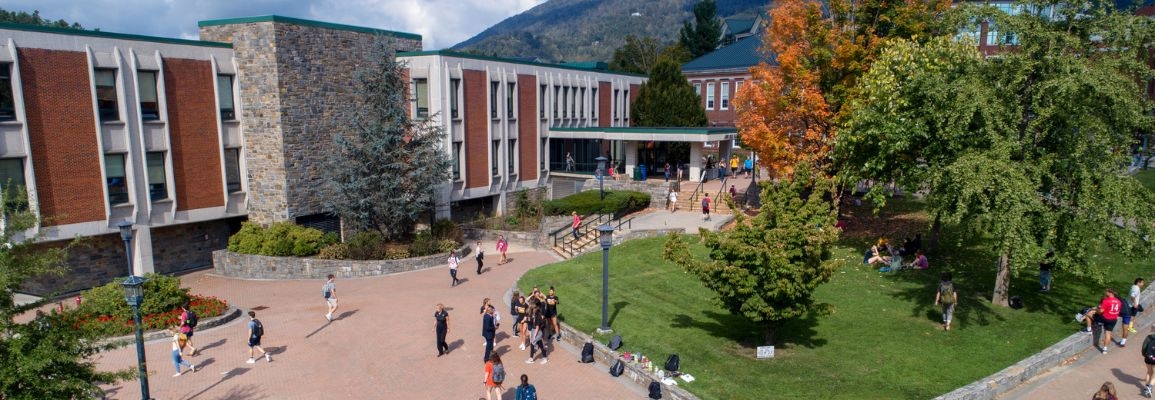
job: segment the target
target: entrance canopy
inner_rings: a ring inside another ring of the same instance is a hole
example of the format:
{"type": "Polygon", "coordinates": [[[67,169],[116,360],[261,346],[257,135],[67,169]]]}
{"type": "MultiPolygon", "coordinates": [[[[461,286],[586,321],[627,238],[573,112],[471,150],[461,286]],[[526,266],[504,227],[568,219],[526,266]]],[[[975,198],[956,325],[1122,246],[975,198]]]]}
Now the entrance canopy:
{"type": "Polygon", "coordinates": [[[548,134],[552,138],[575,139],[591,139],[614,140],[644,142],[652,141],[701,143],[731,140],[736,139],[737,129],[733,127],[612,127],[589,127],[573,128],[551,127],[548,134]]]}

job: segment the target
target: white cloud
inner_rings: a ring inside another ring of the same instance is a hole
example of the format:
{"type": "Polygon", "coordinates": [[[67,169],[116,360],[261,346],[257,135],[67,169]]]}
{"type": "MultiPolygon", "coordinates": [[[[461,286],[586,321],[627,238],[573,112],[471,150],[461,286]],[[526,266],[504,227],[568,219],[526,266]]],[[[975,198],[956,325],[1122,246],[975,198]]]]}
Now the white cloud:
{"type": "Polygon", "coordinates": [[[198,37],[197,22],[203,20],[246,17],[272,14],[284,16],[419,34],[423,36],[425,49],[442,49],[463,41],[504,19],[542,3],[547,0],[163,0],[4,0],[0,7],[10,11],[27,11],[40,10],[42,17],[53,20],[62,19],[79,23],[88,28],[98,28],[103,31],[165,37],[194,39],[198,37]]]}

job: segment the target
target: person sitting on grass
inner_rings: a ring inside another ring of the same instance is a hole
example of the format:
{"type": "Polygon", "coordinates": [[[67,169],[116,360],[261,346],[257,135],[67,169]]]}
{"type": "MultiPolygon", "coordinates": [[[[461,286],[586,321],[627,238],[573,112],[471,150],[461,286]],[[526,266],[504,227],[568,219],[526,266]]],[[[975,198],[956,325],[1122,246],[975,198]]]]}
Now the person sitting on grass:
{"type": "Polygon", "coordinates": [[[924,270],[929,268],[929,263],[927,258],[922,249],[915,251],[915,259],[910,263],[903,266],[906,268],[910,268],[918,270],[924,270]]]}
{"type": "Polygon", "coordinates": [[[870,248],[870,252],[871,256],[868,258],[867,263],[872,265],[877,263],[880,264],[889,265],[891,261],[891,258],[888,253],[884,253],[884,251],[889,250],[888,240],[884,237],[879,239],[878,243],[870,248]]]}

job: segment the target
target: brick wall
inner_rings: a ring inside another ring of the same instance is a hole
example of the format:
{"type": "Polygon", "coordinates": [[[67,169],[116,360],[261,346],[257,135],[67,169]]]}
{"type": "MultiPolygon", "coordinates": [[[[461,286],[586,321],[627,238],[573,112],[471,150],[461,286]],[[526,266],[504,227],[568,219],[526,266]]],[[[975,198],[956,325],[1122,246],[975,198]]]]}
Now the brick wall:
{"type": "Polygon", "coordinates": [[[599,82],[598,85],[599,108],[598,113],[598,127],[611,127],[613,117],[612,110],[612,86],[610,82],[599,82]]]}
{"type": "Polygon", "coordinates": [[[178,210],[185,210],[223,206],[224,200],[220,153],[221,146],[217,128],[218,112],[216,108],[215,78],[209,61],[165,58],[164,62],[165,68],[165,82],[171,142],[175,190],[178,210]]]}
{"type": "Polygon", "coordinates": [[[105,219],[105,199],[102,189],[103,181],[100,160],[101,151],[98,145],[91,85],[85,53],[24,48],[19,48],[19,53],[22,83],[26,106],[32,161],[35,172],[39,210],[47,225],[60,225],[105,219]]]}
{"type": "Polygon", "coordinates": [[[539,138],[537,128],[537,111],[538,102],[537,98],[538,92],[536,76],[531,75],[518,75],[518,115],[522,117],[518,120],[519,142],[518,152],[520,161],[519,170],[519,176],[521,180],[537,179],[539,172],[538,156],[539,138]]]}
{"type": "Polygon", "coordinates": [[[464,131],[465,177],[465,184],[467,188],[476,188],[489,186],[491,173],[489,157],[490,142],[488,136],[488,129],[490,118],[488,110],[488,80],[484,71],[472,70],[463,70],[463,77],[464,131]]]}

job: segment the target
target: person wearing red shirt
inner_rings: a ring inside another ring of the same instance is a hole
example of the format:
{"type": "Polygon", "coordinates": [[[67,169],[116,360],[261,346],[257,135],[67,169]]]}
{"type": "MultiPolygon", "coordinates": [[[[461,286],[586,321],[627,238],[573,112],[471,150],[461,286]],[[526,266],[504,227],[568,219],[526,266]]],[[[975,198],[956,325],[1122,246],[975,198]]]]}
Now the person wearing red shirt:
{"type": "Polygon", "coordinates": [[[1104,338],[1100,349],[1103,354],[1107,354],[1108,344],[1112,343],[1112,334],[1118,320],[1122,306],[1122,302],[1118,299],[1116,291],[1112,288],[1108,288],[1093,318],[1095,323],[1103,326],[1104,338]]]}

